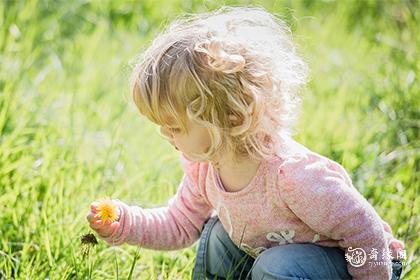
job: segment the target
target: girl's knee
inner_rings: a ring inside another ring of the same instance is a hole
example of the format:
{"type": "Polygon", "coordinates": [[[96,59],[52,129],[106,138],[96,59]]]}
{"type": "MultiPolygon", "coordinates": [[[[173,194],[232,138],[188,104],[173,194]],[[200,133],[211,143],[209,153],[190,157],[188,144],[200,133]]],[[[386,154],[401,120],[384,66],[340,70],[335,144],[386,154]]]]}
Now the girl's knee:
{"type": "Polygon", "coordinates": [[[302,279],[351,279],[348,273],[344,254],[337,248],[329,248],[311,244],[288,244],[270,248],[258,256],[251,271],[252,279],[289,279],[293,278],[302,279]]]}
{"type": "Polygon", "coordinates": [[[289,249],[295,246],[283,245],[284,246],[273,247],[262,252],[256,259],[252,268],[251,273],[252,279],[284,279],[280,277],[287,277],[294,274],[294,256],[288,255],[289,249]]]}

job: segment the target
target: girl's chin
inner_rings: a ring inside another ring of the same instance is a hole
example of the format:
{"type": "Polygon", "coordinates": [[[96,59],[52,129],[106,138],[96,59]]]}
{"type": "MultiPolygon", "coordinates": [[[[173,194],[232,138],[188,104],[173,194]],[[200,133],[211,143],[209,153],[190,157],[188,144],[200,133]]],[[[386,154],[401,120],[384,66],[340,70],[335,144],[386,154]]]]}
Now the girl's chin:
{"type": "Polygon", "coordinates": [[[198,160],[196,159],[194,159],[188,156],[186,153],[182,152],[181,152],[184,158],[186,158],[188,161],[195,162],[198,160]]]}

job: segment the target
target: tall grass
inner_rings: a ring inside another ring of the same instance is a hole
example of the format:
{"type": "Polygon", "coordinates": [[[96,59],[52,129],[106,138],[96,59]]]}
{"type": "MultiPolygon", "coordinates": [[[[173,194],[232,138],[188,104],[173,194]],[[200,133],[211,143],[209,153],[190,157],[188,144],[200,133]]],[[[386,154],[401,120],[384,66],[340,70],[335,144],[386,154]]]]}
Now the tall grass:
{"type": "Polygon", "coordinates": [[[419,6],[417,1],[348,1],[344,3],[332,1],[217,1],[211,2],[191,1],[9,1],[0,1],[0,278],[29,279],[156,279],[188,279],[193,268],[196,246],[178,251],[162,252],[128,246],[108,247],[102,241],[86,255],[81,254],[80,236],[89,231],[85,218],[90,202],[102,196],[116,197],[128,203],[148,207],[162,206],[175,193],[181,174],[177,155],[157,133],[157,129],[139,116],[132,103],[127,88],[130,63],[165,23],[181,12],[198,12],[214,9],[222,5],[258,4],[283,15],[292,27],[301,51],[311,67],[311,80],[304,94],[304,107],[296,139],[310,148],[343,164],[352,177],[355,185],[372,204],[381,216],[390,223],[397,238],[404,240],[407,248],[407,262],[404,267],[404,279],[416,279],[420,275],[418,255],[419,249],[419,170],[419,36],[419,6]]]}

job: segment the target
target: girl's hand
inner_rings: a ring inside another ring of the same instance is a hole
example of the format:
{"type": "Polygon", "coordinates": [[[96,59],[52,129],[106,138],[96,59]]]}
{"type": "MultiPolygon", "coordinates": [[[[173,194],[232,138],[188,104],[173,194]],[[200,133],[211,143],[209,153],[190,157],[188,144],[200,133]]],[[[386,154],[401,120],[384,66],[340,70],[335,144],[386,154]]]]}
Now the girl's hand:
{"type": "Polygon", "coordinates": [[[391,243],[389,246],[389,250],[390,248],[393,259],[402,260],[400,259],[405,259],[406,257],[404,253],[401,251],[405,250],[405,244],[399,240],[393,238],[391,243]]]}
{"type": "Polygon", "coordinates": [[[101,220],[100,211],[100,209],[98,209],[99,204],[100,203],[95,201],[91,204],[90,209],[86,217],[87,221],[89,222],[89,226],[102,238],[106,238],[110,236],[117,228],[119,228],[120,224],[118,221],[120,213],[119,212],[118,208],[116,209],[118,218],[117,219],[117,220],[113,222],[109,220],[104,220],[106,221],[101,220]]]}

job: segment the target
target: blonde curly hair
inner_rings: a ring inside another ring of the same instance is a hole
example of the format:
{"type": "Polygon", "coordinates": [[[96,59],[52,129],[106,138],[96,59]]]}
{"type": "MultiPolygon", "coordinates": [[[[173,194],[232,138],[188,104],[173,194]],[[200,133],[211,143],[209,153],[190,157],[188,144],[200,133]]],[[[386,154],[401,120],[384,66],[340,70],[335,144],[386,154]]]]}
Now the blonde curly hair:
{"type": "Polygon", "coordinates": [[[140,112],[149,119],[159,125],[171,125],[174,121],[181,127],[183,134],[187,132],[186,117],[208,128],[212,145],[204,155],[196,155],[203,160],[209,160],[221,151],[232,151],[237,158],[250,155],[259,159],[269,158],[274,154],[276,145],[281,143],[284,136],[289,136],[293,133],[292,128],[299,113],[301,99],[298,92],[307,81],[307,65],[297,53],[290,30],[286,24],[274,15],[259,7],[223,7],[213,12],[179,16],[153,41],[151,45],[141,56],[132,74],[130,86],[134,101],[140,112]]]}

